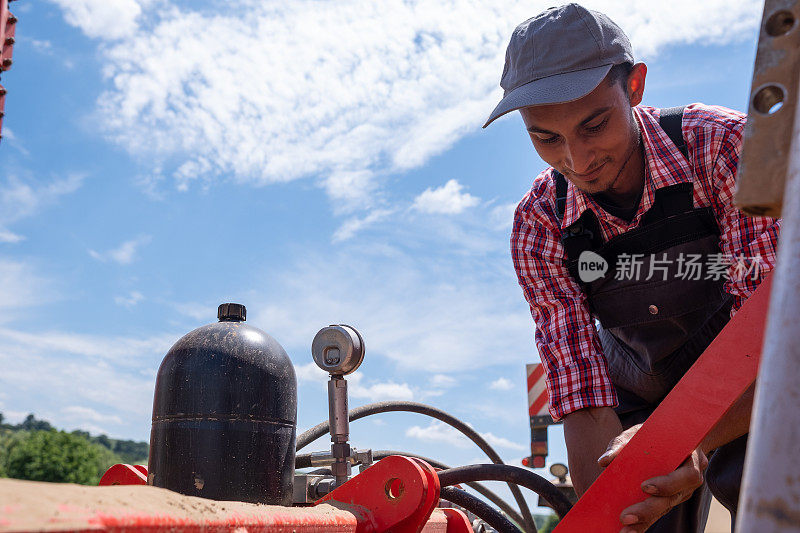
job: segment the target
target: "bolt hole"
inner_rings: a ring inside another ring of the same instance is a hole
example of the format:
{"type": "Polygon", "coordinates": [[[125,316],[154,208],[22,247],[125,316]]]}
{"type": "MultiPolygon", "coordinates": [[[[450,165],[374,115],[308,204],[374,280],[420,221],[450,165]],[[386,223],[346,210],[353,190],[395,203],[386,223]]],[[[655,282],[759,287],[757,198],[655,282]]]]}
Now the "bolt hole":
{"type": "Polygon", "coordinates": [[[393,478],[388,480],[385,486],[385,490],[387,497],[391,500],[397,499],[401,497],[404,491],[404,485],[401,479],[397,478],[393,478]]]}
{"type": "Polygon", "coordinates": [[[781,36],[789,32],[793,28],[795,21],[795,17],[790,11],[782,10],[771,15],[768,19],[765,26],[766,32],[771,36],[776,37],[781,36]]]}
{"type": "Polygon", "coordinates": [[[760,113],[766,115],[771,115],[776,113],[783,105],[785,93],[784,89],[778,85],[767,85],[758,90],[753,97],[753,107],[760,113]]]}

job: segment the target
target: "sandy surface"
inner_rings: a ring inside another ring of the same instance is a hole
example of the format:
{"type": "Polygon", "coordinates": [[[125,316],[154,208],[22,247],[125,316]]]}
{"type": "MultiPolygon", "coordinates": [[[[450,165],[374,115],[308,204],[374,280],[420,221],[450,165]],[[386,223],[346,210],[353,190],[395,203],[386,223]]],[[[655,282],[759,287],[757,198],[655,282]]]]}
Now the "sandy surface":
{"type": "MultiPolygon", "coordinates": [[[[353,515],[329,505],[322,505],[314,507],[290,508],[235,502],[224,502],[184,496],[168,490],[144,485],[90,487],[71,484],[46,483],[6,479],[0,479],[0,532],[41,531],[59,531],[95,529],[102,530],[112,527],[149,526],[162,526],[174,531],[183,529],[196,530],[196,525],[232,524],[263,526],[284,523],[289,520],[293,523],[317,524],[319,528],[303,528],[303,531],[355,531],[356,520],[353,515]]],[[[286,531],[294,530],[289,526],[286,531]]]]}

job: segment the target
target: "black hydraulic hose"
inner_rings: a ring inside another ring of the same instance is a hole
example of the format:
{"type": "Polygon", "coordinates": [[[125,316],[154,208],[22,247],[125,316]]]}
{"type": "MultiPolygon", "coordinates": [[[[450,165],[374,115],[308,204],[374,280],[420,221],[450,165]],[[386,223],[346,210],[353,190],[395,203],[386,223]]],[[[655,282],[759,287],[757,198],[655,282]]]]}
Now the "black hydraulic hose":
{"type": "MultiPolygon", "coordinates": [[[[522,516],[518,513],[504,500],[498,495],[482,484],[477,482],[470,482],[465,484],[470,487],[496,505],[520,528],[524,523],[522,516]]],[[[451,468],[443,463],[426,457],[411,453],[391,450],[378,450],[373,452],[373,458],[377,460],[392,455],[401,455],[419,458],[426,462],[435,468],[446,470],[451,468]]]]}
{"type": "Polygon", "coordinates": [[[308,468],[312,467],[311,460],[311,454],[297,454],[295,458],[295,469],[308,468]]]}
{"type": "Polygon", "coordinates": [[[520,533],[520,530],[515,526],[504,516],[499,512],[478,498],[462,490],[451,487],[443,487],[441,489],[441,498],[454,504],[460,506],[476,515],[500,533],[520,533]]]}
{"type": "MultiPolygon", "coordinates": [[[[498,495],[482,484],[477,482],[471,482],[465,484],[480,494],[499,507],[516,525],[520,526],[525,523],[520,514],[498,495]]],[[[374,450],[372,454],[373,458],[377,461],[386,457],[396,455],[414,457],[423,460],[435,468],[446,470],[451,468],[451,467],[434,459],[408,452],[392,450],[374,450]]],[[[295,461],[295,468],[307,468],[311,467],[311,454],[297,454],[295,461]]],[[[320,469],[309,472],[309,474],[322,473],[326,473],[330,474],[330,468],[320,469]]]]}
{"type": "Polygon", "coordinates": [[[563,518],[570,509],[572,505],[569,501],[553,484],[529,470],[509,465],[487,464],[480,464],[458,467],[438,472],[440,482],[443,487],[467,482],[492,480],[505,482],[523,486],[535,492],[550,504],[559,517],[563,518]]]}
{"type": "MultiPolygon", "coordinates": [[[[425,404],[415,402],[399,401],[386,401],[369,404],[350,410],[348,414],[350,422],[367,416],[387,412],[412,412],[432,417],[452,426],[470,439],[496,464],[504,464],[497,452],[474,430],[462,421],[439,409],[425,404]]],[[[525,530],[535,533],[536,527],[528,506],[517,484],[507,483],[525,521],[525,530]]],[[[296,446],[297,451],[329,432],[329,422],[325,421],[309,429],[297,437],[296,446]]]]}

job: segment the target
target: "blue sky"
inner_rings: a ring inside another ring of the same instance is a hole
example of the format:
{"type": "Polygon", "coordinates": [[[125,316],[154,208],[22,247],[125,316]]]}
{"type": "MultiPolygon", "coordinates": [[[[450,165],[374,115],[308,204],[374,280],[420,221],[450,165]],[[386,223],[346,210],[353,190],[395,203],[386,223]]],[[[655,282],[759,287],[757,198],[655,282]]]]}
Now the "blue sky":
{"type": "MultiPolygon", "coordinates": [[[[513,26],[551,3],[396,2],[276,3],[242,1],[219,12],[219,2],[132,0],[21,0],[11,5],[19,20],[13,68],[1,78],[8,91],[0,163],[0,410],[13,422],[32,412],[60,427],[85,429],[119,438],[148,439],[154,377],[163,355],[181,335],[216,318],[216,305],[232,300],[248,306],[248,322],[274,336],[291,356],[299,375],[299,429],[310,427],[327,417],[324,377],[311,363],[310,344],[317,329],[331,323],[352,323],[365,337],[367,355],[361,370],[351,378],[351,406],[397,397],[430,403],[466,420],[487,437],[508,462],[518,464],[529,448],[524,364],[537,361],[532,321],[513,272],[507,246],[513,208],[544,164],[536,155],[516,113],[480,130],[496,100],[505,46],[513,26]]],[[[658,6],[597,0],[586,5],[608,12],[631,36],[637,56],[649,64],[645,104],[664,107],[698,101],[746,110],[761,6],[757,1],[674,2],[658,6]]],[[[356,446],[414,451],[454,465],[485,461],[478,450],[448,430],[416,415],[386,414],[351,426],[356,446]]],[[[551,428],[551,460],[566,462],[561,429],[551,428]]]]}

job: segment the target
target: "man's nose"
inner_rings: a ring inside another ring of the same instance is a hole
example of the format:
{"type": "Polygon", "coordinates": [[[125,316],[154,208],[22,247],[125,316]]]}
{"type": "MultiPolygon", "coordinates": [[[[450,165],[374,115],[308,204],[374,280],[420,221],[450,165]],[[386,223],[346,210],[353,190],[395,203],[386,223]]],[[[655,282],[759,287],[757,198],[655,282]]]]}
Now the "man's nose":
{"type": "Polygon", "coordinates": [[[567,167],[573,172],[579,174],[585,174],[593,170],[595,158],[593,151],[585,142],[578,141],[574,141],[570,143],[565,143],[565,162],[567,167]]]}

